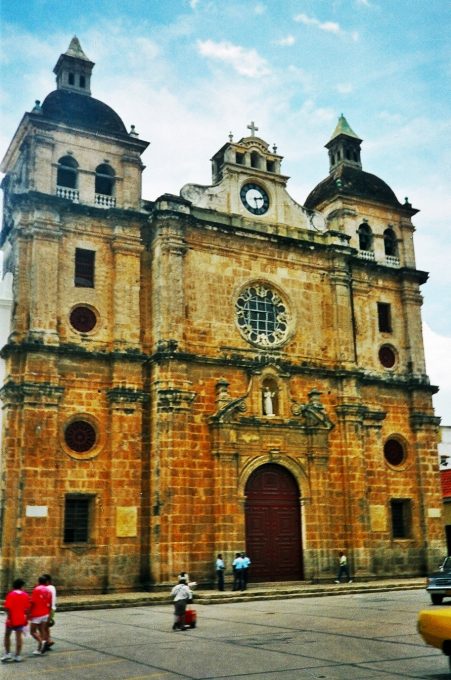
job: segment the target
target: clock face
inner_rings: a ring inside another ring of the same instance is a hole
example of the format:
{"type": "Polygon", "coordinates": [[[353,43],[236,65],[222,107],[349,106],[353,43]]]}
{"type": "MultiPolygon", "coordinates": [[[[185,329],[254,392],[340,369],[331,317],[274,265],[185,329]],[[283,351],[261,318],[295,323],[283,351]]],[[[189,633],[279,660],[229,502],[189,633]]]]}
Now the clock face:
{"type": "Polygon", "coordinates": [[[242,186],[240,193],[240,196],[243,204],[247,210],[256,215],[262,215],[268,210],[269,204],[269,198],[267,193],[258,185],[251,183],[247,183],[242,186]]]}

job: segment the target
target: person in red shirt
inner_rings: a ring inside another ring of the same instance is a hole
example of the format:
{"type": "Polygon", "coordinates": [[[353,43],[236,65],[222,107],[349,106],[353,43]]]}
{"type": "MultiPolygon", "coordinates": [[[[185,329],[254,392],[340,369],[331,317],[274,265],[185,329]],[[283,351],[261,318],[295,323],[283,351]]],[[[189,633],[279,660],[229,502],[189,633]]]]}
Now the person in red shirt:
{"type": "Polygon", "coordinates": [[[5,652],[1,659],[2,662],[13,660],[17,662],[23,661],[21,655],[23,640],[23,633],[28,621],[28,614],[30,607],[30,596],[22,589],[25,583],[23,579],[18,578],[13,583],[13,590],[8,593],[4,602],[4,606],[7,616],[5,627],[4,644],[5,652]],[[14,657],[10,654],[11,636],[13,631],[15,632],[16,644],[14,657]]]}
{"type": "Polygon", "coordinates": [[[40,576],[38,580],[38,584],[33,590],[31,596],[30,623],[30,633],[38,643],[38,648],[32,653],[35,655],[41,655],[45,653],[46,649],[46,643],[48,639],[47,629],[46,625],[51,611],[52,601],[52,596],[51,592],[46,585],[46,577],[40,576]]]}

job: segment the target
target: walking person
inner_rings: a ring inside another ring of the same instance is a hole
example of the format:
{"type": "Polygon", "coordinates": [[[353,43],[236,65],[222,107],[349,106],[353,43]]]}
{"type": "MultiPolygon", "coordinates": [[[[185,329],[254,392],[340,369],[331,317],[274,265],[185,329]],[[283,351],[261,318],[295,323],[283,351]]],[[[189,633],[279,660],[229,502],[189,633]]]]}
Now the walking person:
{"type": "Polygon", "coordinates": [[[238,551],[232,563],[234,579],[233,584],[233,591],[243,590],[243,559],[238,551]]]}
{"type": "Polygon", "coordinates": [[[47,639],[45,645],[45,651],[48,651],[54,645],[54,641],[51,636],[51,627],[53,627],[55,621],[56,605],[57,600],[56,589],[52,582],[52,578],[50,574],[47,573],[43,575],[46,580],[46,585],[51,593],[52,598],[51,607],[51,611],[48,619],[46,625],[47,639]]]}
{"type": "Polygon", "coordinates": [[[5,625],[4,644],[4,653],[1,658],[1,662],[6,662],[11,661],[20,662],[24,659],[21,655],[23,643],[23,634],[28,622],[28,615],[31,603],[30,597],[23,589],[25,582],[22,578],[14,579],[13,586],[13,590],[8,593],[5,598],[4,607],[7,616],[5,625]],[[11,655],[11,638],[13,630],[15,634],[15,655],[11,655]]]}
{"type": "Polygon", "coordinates": [[[218,591],[224,591],[224,577],[225,565],[222,554],[218,554],[215,564],[216,572],[218,583],[218,591]]]}
{"type": "Polygon", "coordinates": [[[251,564],[251,560],[250,559],[244,551],[243,553],[241,553],[243,567],[242,565],[242,586],[243,584],[242,590],[246,590],[248,582],[249,568],[251,564]]]}
{"type": "Polygon", "coordinates": [[[51,612],[52,598],[51,592],[46,585],[46,579],[43,575],[38,578],[38,584],[33,590],[31,596],[30,621],[30,632],[33,638],[37,641],[38,645],[37,649],[32,653],[35,655],[40,655],[44,654],[46,650],[47,634],[47,622],[51,612]]]}
{"type": "Polygon", "coordinates": [[[193,596],[193,593],[187,583],[185,578],[179,576],[178,583],[172,588],[171,593],[174,603],[174,621],[172,629],[175,630],[185,630],[185,615],[187,603],[191,601],[193,596]]]}
{"type": "Polygon", "coordinates": [[[335,583],[341,583],[341,578],[344,574],[347,578],[349,583],[353,582],[350,576],[347,560],[347,557],[343,551],[339,551],[339,567],[335,583]]]}

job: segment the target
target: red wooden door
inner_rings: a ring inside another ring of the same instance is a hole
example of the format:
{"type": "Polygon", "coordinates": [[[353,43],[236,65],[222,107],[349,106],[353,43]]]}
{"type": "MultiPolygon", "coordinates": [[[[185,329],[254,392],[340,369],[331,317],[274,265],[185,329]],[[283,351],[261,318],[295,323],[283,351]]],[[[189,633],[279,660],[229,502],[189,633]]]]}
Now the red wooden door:
{"type": "Polygon", "coordinates": [[[267,464],[257,469],[250,477],[246,485],[246,549],[252,563],[249,575],[251,581],[277,581],[302,580],[303,576],[299,491],[296,481],[289,471],[279,465],[267,464]]]}

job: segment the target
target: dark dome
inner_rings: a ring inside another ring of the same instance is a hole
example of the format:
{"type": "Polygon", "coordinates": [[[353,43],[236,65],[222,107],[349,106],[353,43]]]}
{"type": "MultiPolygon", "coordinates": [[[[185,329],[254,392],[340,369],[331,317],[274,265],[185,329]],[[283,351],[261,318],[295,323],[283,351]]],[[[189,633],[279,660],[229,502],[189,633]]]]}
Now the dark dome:
{"type": "Polygon", "coordinates": [[[364,198],[388,205],[398,207],[402,207],[392,189],[382,180],[376,176],[360,169],[344,165],[340,165],[324,180],[317,185],[310,193],[305,202],[305,207],[309,209],[314,209],[324,201],[330,200],[339,194],[355,197],[359,197],[364,198]]]}
{"type": "Polygon", "coordinates": [[[58,123],[63,123],[69,126],[80,128],[94,132],[112,135],[128,136],[127,131],[120,117],[106,104],[87,95],[81,94],[62,89],[51,92],[42,103],[42,113],[43,117],[58,123]]]}

